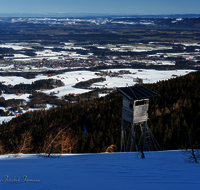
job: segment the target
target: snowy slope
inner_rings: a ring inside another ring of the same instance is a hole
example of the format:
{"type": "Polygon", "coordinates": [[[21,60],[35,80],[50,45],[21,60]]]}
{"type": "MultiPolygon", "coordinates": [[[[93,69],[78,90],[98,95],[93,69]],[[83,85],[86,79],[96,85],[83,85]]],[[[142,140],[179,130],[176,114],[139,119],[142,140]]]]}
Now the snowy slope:
{"type": "Polygon", "coordinates": [[[17,189],[24,190],[56,189],[57,190],[61,189],[74,190],[80,189],[93,190],[106,190],[111,189],[120,190],[124,189],[129,190],[129,189],[142,190],[146,189],[151,190],[198,190],[200,187],[200,164],[190,164],[185,162],[180,151],[164,151],[162,152],[149,152],[145,153],[146,158],[144,159],[137,158],[137,153],[111,153],[91,154],[63,155],[58,158],[43,158],[36,155],[22,155],[18,158],[16,158],[12,155],[1,155],[0,158],[0,189],[3,190],[17,189]],[[39,182],[20,182],[24,180],[23,176],[27,176],[27,180],[39,180],[39,182]],[[17,181],[19,177],[19,182],[9,182],[5,182],[5,176],[8,176],[8,180],[12,180],[13,178],[17,181]]]}

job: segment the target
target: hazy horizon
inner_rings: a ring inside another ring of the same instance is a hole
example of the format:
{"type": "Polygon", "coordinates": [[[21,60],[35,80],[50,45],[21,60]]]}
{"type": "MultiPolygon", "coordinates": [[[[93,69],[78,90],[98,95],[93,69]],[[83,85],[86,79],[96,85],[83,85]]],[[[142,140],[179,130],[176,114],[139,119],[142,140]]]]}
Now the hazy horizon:
{"type": "Polygon", "coordinates": [[[50,17],[54,18],[58,17],[66,17],[71,18],[75,17],[80,18],[99,18],[119,17],[126,17],[145,18],[191,18],[200,17],[200,14],[119,14],[101,13],[0,13],[0,17],[10,18],[14,17],[18,17],[20,18],[25,17],[36,18],[45,17],[50,18],[50,17]]]}
{"type": "Polygon", "coordinates": [[[53,14],[57,13],[64,14],[118,14],[125,15],[123,14],[132,15],[159,15],[182,14],[200,14],[200,0],[192,0],[188,1],[184,0],[170,0],[162,2],[155,0],[150,1],[146,0],[137,1],[129,0],[119,1],[121,0],[109,0],[111,1],[103,0],[96,2],[89,0],[74,0],[73,2],[68,0],[34,0],[36,1],[19,0],[17,1],[15,0],[2,1],[0,9],[0,14],[53,14]]]}

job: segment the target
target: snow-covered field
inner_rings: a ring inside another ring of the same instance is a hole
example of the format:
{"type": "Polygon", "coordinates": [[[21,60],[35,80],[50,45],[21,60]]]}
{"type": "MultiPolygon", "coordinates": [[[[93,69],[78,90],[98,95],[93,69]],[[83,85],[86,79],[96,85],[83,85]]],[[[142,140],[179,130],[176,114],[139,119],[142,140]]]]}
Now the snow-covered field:
{"type": "Polygon", "coordinates": [[[79,189],[86,190],[130,190],[128,189],[142,190],[146,189],[151,190],[199,190],[200,186],[200,165],[187,163],[184,160],[180,151],[165,151],[161,152],[145,152],[146,159],[138,158],[138,153],[112,153],[90,154],[66,154],[56,158],[48,158],[38,157],[38,155],[18,155],[22,157],[14,157],[14,155],[0,155],[0,190],[9,190],[13,189],[26,190],[45,190],[58,189],[75,190],[79,189]],[[23,182],[26,180],[31,180],[28,182],[23,182]]]}
{"type": "MultiPolygon", "coordinates": [[[[90,54],[86,55],[77,54],[75,50],[78,49],[86,50],[84,49],[86,48],[76,46],[72,43],[63,43],[66,45],[58,47],[64,50],[63,51],[57,52],[52,51],[53,47],[48,46],[44,46],[45,49],[40,51],[36,51],[36,56],[32,56],[32,57],[21,54],[14,54],[14,57],[9,57],[5,56],[4,59],[11,59],[15,61],[20,61],[20,62],[24,61],[28,61],[41,60],[45,58],[46,59],[51,60],[66,59],[62,56],[68,56],[68,58],[74,58],[83,59],[87,59],[89,55],[90,54]],[[74,51],[75,52],[70,52],[66,50],[71,49],[72,49],[73,47],[74,51]]],[[[33,49],[29,46],[37,46],[41,44],[35,43],[30,43],[32,44],[26,43],[6,43],[4,44],[0,44],[0,48],[12,48],[15,50],[20,50],[33,49]]]]}
{"type": "MultiPolygon", "coordinates": [[[[54,46],[44,46],[43,45],[44,49],[39,51],[35,51],[36,55],[37,56],[31,56],[23,55],[23,51],[21,51],[21,53],[16,54],[12,57],[5,55],[4,58],[6,60],[12,60],[16,62],[23,62],[36,61],[44,59],[51,60],[67,60],[72,58],[79,59],[88,59],[89,56],[93,55],[93,53],[88,53],[87,55],[83,55],[76,53],[76,49],[86,50],[86,48],[81,46],[75,45],[74,43],[70,43],[62,42],[58,48],[62,49],[62,51],[58,52],[53,51],[54,46]],[[75,50],[72,53],[71,50],[75,50]]],[[[140,43],[132,45],[122,44],[115,45],[111,44],[102,45],[94,44],[92,45],[100,49],[108,49],[112,51],[125,52],[143,52],[159,50],[172,49],[172,46],[167,45],[159,45],[154,43],[156,42],[150,42],[150,43],[145,45],[145,44],[140,43]]],[[[42,46],[38,43],[2,43],[4,44],[0,44],[0,48],[12,48],[15,50],[19,50],[34,49],[31,47],[38,46],[42,46]]],[[[164,55],[164,57],[172,56],[176,57],[177,56],[182,56],[182,55],[187,58],[190,58],[191,52],[189,53],[158,53],[150,55],[148,57],[164,55]]],[[[148,60],[144,60],[144,62],[155,65],[155,64],[164,65],[175,64],[168,61],[163,61],[161,60],[157,62],[150,60],[146,59],[148,60]]],[[[182,43],[182,45],[187,46],[200,46],[200,45],[196,43],[192,43],[188,44],[186,43],[182,43]]],[[[194,55],[198,55],[199,53],[199,49],[196,49],[192,54],[194,55]]],[[[127,59],[126,62],[128,61],[127,59]]]]}
{"type": "Polygon", "coordinates": [[[91,86],[95,87],[96,86],[100,87],[100,86],[109,88],[118,87],[122,87],[135,85],[138,82],[133,82],[133,78],[139,78],[143,79],[143,83],[155,83],[159,81],[166,80],[172,78],[173,78],[176,76],[183,76],[189,73],[190,72],[194,72],[194,70],[180,70],[162,71],[148,69],[144,69],[139,71],[138,69],[108,69],[103,71],[108,71],[117,72],[120,70],[127,70],[131,72],[136,74],[125,74],[121,76],[123,77],[106,77],[106,81],[98,83],[96,83],[91,86]]]}
{"type": "MultiPolygon", "coordinates": [[[[123,75],[120,77],[111,77],[107,76],[106,81],[98,83],[94,83],[91,87],[105,87],[109,88],[120,87],[131,86],[136,84],[136,82],[133,82],[133,78],[142,78],[144,83],[154,83],[159,81],[160,80],[166,80],[175,76],[182,76],[187,74],[190,72],[194,72],[194,70],[174,70],[168,71],[148,70],[146,69],[138,71],[138,69],[109,69],[103,71],[108,71],[117,72],[121,70],[127,70],[134,74],[127,74],[123,75]]],[[[78,89],[74,87],[75,84],[79,82],[88,80],[93,78],[97,78],[99,77],[95,75],[95,72],[87,71],[75,71],[71,72],[67,72],[63,74],[58,74],[60,75],[50,77],[54,79],[58,79],[64,82],[65,86],[56,88],[55,89],[43,91],[47,93],[48,94],[53,91],[55,92],[59,91],[59,94],[56,95],[61,98],[62,96],[67,94],[70,93],[74,93],[78,94],[86,92],[90,91],[89,90],[83,89],[78,89]]],[[[37,78],[31,79],[26,79],[22,77],[12,76],[0,76],[0,81],[7,85],[11,84],[12,85],[21,84],[19,83],[30,84],[37,80],[45,79],[49,79],[49,77],[48,76],[43,75],[39,75],[35,77],[37,78]]],[[[4,94],[2,95],[5,99],[18,98],[28,100],[26,96],[27,95],[23,95],[19,96],[13,94],[13,95],[4,94]]],[[[28,94],[27,94],[28,97],[30,95],[28,94]]]]}
{"type": "Polygon", "coordinates": [[[4,44],[0,44],[0,47],[3,48],[13,48],[15,50],[20,50],[29,49],[33,49],[29,47],[25,47],[29,44],[27,43],[6,43],[4,44]]]}
{"type": "MultiPolygon", "coordinates": [[[[100,76],[95,75],[95,72],[88,71],[78,71],[68,72],[54,76],[50,77],[43,75],[39,75],[35,77],[37,78],[31,79],[26,79],[22,77],[12,76],[0,76],[0,80],[3,84],[8,85],[14,85],[22,83],[26,84],[30,84],[36,80],[47,79],[51,78],[60,80],[66,85],[61,87],[60,87],[49,90],[43,90],[44,93],[49,94],[53,92],[58,93],[55,95],[61,98],[65,95],[70,93],[79,94],[84,93],[90,91],[90,89],[81,89],[75,88],[75,84],[82,81],[86,81],[93,78],[97,78],[100,76]]],[[[116,77],[112,77],[106,76],[106,81],[97,83],[95,83],[90,87],[97,88],[105,88],[103,87],[111,88],[131,86],[136,84],[136,82],[132,82],[134,78],[139,78],[143,79],[143,83],[154,83],[158,81],[165,80],[172,78],[176,76],[182,76],[194,71],[195,70],[184,70],[162,71],[154,70],[122,69],[110,69],[103,71],[108,71],[117,72],[121,70],[127,70],[134,74],[126,74],[116,77]]],[[[28,102],[30,101],[29,96],[31,94],[23,94],[19,95],[13,94],[5,94],[3,93],[0,97],[4,97],[5,100],[12,99],[23,99],[28,102]]],[[[0,123],[9,121],[13,117],[7,118],[9,117],[0,117],[0,123]]],[[[47,109],[51,107],[51,105],[48,105],[47,109]]],[[[23,113],[26,112],[22,108],[23,113]]],[[[106,96],[104,94],[99,96],[106,96]]]]}
{"type": "MultiPolygon", "coordinates": [[[[116,46],[111,47],[107,47],[112,51],[126,52],[130,51],[135,52],[142,52],[151,51],[163,49],[172,49],[172,47],[161,46],[155,45],[157,46],[153,45],[144,46],[146,45],[144,45],[138,44],[135,46],[127,45],[123,45],[119,47],[114,47],[116,46]]],[[[102,48],[101,46],[100,49],[102,48]]]]}

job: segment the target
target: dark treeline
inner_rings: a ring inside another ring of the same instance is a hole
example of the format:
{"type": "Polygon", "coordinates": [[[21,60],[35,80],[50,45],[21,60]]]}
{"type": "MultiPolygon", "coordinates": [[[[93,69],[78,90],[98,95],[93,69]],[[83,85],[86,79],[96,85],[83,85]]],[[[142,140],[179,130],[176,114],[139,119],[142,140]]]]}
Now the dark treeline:
{"type": "Polygon", "coordinates": [[[9,57],[14,57],[14,54],[19,54],[23,53],[24,55],[31,56],[36,56],[36,52],[35,54],[34,50],[30,49],[26,49],[22,51],[23,50],[15,50],[12,48],[0,48],[0,54],[3,54],[1,55],[5,54],[9,57]]]}
{"type": "MultiPolygon", "coordinates": [[[[22,113],[22,111],[21,106],[24,110],[28,110],[30,108],[46,108],[47,104],[50,104],[54,106],[63,106],[68,104],[69,103],[64,100],[58,99],[58,97],[54,95],[58,93],[59,92],[54,92],[49,95],[46,94],[41,92],[34,91],[29,97],[30,101],[29,102],[25,102],[27,101],[23,99],[11,99],[5,100],[5,98],[4,97],[0,97],[0,106],[4,107],[8,110],[4,111],[3,109],[0,109],[0,115],[3,116],[13,115],[15,113],[11,113],[14,112],[22,113]],[[9,112],[10,111],[12,112],[9,112]]],[[[98,97],[98,93],[97,96],[95,97],[98,97]]],[[[77,99],[76,101],[78,101],[77,99]]]]}
{"type": "Polygon", "coordinates": [[[196,136],[199,136],[200,130],[200,125],[199,127],[200,119],[200,88],[199,84],[200,80],[200,72],[195,72],[187,75],[183,77],[179,77],[175,79],[171,79],[167,81],[162,81],[155,84],[150,84],[146,86],[161,95],[160,97],[152,100],[150,102],[149,116],[150,116],[149,124],[152,131],[156,137],[163,149],[177,149],[182,147],[181,144],[185,136],[185,127],[187,126],[190,132],[196,136]]]}
{"type": "Polygon", "coordinates": [[[27,79],[31,79],[36,77],[34,76],[38,76],[37,75],[42,73],[38,72],[33,72],[35,73],[31,72],[0,72],[0,76],[18,76],[23,77],[27,79]]]}
{"type": "Polygon", "coordinates": [[[51,89],[59,87],[64,85],[64,84],[61,80],[53,79],[45,79],[41,80],[38,80],[31,83],[33,84],[25,84],[21,83],[13,86],[11,85],[5,85],[0,82],[0,91],[4,90],[4,93],[9,94],[26,93],[32,93],[36,90],[47,89],[51,89]]]}
{"type": "MultiPolygon", "coordinates": [[[[73,104],[67,104],[57,108],[53,108],[48,111],[41,110],[41,111],[28,112],[12,120],[8,123],[3,123],[0,127],[0,149],[1,153],[15,153],[19,152],[28,153],[36,153],[45,152],[51,145],[53,152],[70,152],[74,153],[103,152],[108,147],[112,145],[116,145],[116,151],[119,151],[120,143],[121,117],[122,96],[116,91],[105,97],[97,99],[83,101],[73,104]]],[[[183,141],[185,137],[185,127],[187,126],[190,132],[194,135],[199,135],[200,131],[200,85],[200,72],[194,72],[182,77],[159,82],[155,84],[147,84],[146,87],[161,95],[159,98],[154,98],[150,100],[149,115],[149,119],[148,123],[152,132],[163,150],[182,148],[187,143],[183,141]]],[[[196,141],[195,143],[200,143],[196,141]]]]}
{"type": "Polygon", "coordinates": [[[106,81],[106,79],[102,77],[100,78],[95,78],[85,81],[77,83],[76,83],[75,87],[78,88],[88,88],[94,83],[106,81]]]}
{"type": "Polygon", "coordinates": [[[69,103],[64,100],[58,99],[58,98],[56,95],[55,97],[56,93],[57,92],[51,93],[50,92],[50,96],[44,93],[35,91],[32,95],[29,96],[30,100],[31,101],[27,103],[27,107],[28,106],[31,108],[39,108],[37,107],[45,108],[46,106],[46,104],[51,104],[57,106],[63,106],[68,104],[69,103]]]}
{"type": "MultiPolygon", "coordinates": [[[[102,89],[97,88],[91,91],[79,94],[70,93],[65,95],[64,98],[69,101],[72,102],[78,102],[92,99],[97,98],[99,98],[99,94],[107,94],[113,91],[113,89],[111,88],[100,88],[102,89]]],[[[55,104],[58,105],[60,104],[55,104]]]]}
{"type": "Polygon", "coordinates": [[[77,71],[88,70],[84,68],[74,68],[76,69],[66,68],[68,69],[56,70],[52,70],[37,72],[0,72],[0,76],[18,76],[23,77],[27,79],[31,79],[36,77],[37,75],[42,74],[61,74],[65,72],[77,71]]]}

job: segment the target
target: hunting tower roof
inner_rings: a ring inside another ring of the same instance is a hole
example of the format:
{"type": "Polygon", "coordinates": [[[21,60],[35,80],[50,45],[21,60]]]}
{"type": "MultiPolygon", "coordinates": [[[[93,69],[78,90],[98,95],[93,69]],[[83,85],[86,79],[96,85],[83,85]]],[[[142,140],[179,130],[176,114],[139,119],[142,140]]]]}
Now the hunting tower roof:
{"type": "Polygon", "coordinates": [[[118,88],[116,89],[130,100],[138,100],[145,99],[153,97],[157,97],[160,96],[156,93],[143,86],[131,86],[133,87],[128,87],[118,88]]]}

